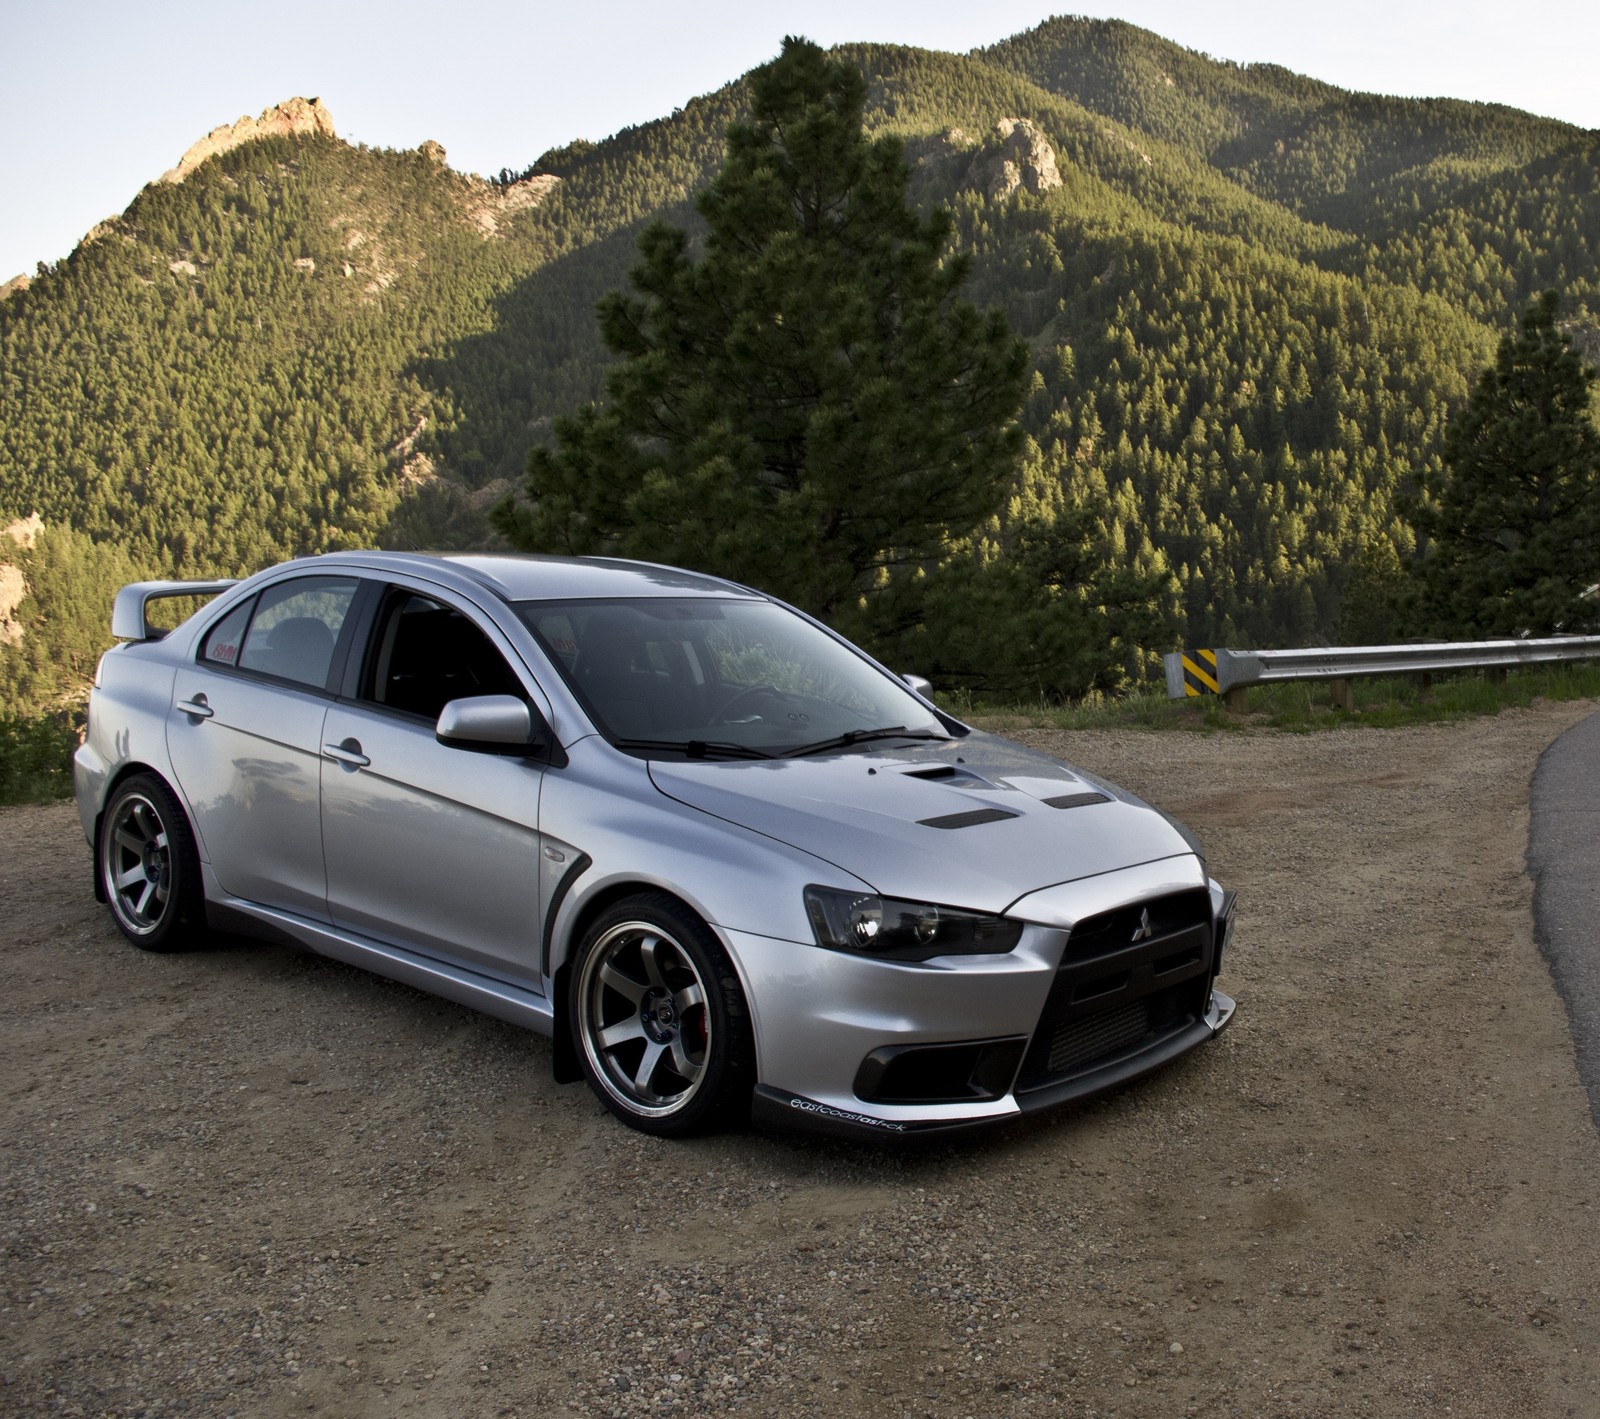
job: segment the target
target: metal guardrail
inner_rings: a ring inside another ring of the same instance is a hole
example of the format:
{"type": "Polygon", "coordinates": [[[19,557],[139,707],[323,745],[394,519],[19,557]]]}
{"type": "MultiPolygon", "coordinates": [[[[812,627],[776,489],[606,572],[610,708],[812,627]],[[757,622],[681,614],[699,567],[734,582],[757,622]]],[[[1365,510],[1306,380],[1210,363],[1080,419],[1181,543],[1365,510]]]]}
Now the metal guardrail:
{"type": "Polygon", "coordinates": [[[1563,636],[1551,638],[1388,646],[1244,651],[1225,649],[1172,652],[1163,657],[1169,698],[1214,694],[1226,696],[1231,706],[1240,704],[1249,685],[1299,681],[1335,681],[1335,702],[1354,707],[1349,685],[1354,678],[1407,674],[1423,676],[1444,672],[1476,669],[1501,670],[1519,666],[1600,658],[1600,636],[1563,636]]]}

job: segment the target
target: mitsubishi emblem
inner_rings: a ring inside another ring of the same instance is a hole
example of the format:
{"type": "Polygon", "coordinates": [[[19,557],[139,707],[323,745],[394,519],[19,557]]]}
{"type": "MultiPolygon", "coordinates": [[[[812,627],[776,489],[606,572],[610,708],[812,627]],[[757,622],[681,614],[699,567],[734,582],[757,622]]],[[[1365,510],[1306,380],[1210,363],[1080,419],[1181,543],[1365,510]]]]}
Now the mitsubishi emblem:
{"type": "Polygon", "coordinates": [[[1150,920],[1148,908],[1142,910],[1139,924],[1131,938],[1132,943],[1137,943],[1152,938],[1154,933],[1150,920]]]}

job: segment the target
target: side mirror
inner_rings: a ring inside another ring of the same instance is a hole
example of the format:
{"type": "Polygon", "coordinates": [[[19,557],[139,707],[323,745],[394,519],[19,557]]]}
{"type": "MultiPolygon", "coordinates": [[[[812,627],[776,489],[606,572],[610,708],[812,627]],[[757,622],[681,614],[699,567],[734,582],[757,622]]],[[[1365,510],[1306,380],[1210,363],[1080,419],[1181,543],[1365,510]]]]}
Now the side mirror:
{"type": "Polygon", "coordinates": [[[529,755],[544,749],[546,726],[525,701],[509,695],[487,695],[452,700],[444,706],[436,723],[436,740],[447,747],[503,754],[529,755]]]}
{"type": "Polygon", "coordinates": [[[930,681],[923,677],[915,674],[907,673],[900,676],[903,682],[915,693],[931,702],[933,697],[933,687],[930,681]]]}

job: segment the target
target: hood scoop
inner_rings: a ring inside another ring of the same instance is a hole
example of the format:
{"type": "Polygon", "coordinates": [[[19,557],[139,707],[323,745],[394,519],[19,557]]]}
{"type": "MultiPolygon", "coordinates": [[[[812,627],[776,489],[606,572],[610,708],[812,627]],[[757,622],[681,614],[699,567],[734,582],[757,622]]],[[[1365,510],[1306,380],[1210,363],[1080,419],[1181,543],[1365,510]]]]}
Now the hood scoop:
{"type": "MultiPolygon", "coordinates": [[[[957,763],[933,765],[903,772],[900,778],[921,780],[957,790],[972,789],[999,791],[1010,786],[997,784],[957,763]]],[[[1020,816],[1016,811],[998,807],[983,807],[915,820],[919,826],[948,830],[965,828],[1003,821],[1020,816]]]]}
{"type": "Polygon", "coordinates": [[[943,764],[906,771],[902,774],[903,778],[939,783],[948,787],[995,790],[1003,787],[960,765],[943,764]]]}

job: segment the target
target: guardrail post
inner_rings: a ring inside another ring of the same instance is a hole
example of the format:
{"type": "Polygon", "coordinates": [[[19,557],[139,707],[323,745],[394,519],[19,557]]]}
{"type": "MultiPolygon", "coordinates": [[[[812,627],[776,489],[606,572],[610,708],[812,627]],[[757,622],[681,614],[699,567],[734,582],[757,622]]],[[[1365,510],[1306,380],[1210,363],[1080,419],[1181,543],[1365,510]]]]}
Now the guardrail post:
{"type": "Polygon", "coordinates": [[[1241,713],[1246,712],[1248,708],[1248,687],[1242,685],[1231,687],[1222,694],[1226,710],[1241,713]]]}
{"type": "Polygon", "coordinates": [[[1352,713],[1356,711],[1356,704],[1353,683],[1350,679],[1339,678],[1330,681],[1331,699],[1334,707],[1352,713]]]}

